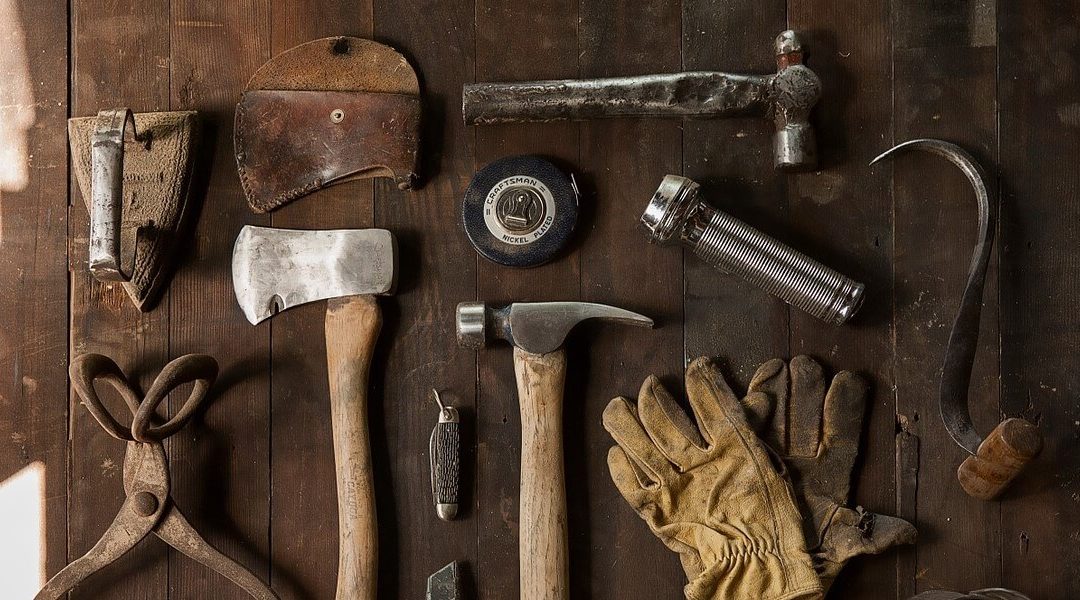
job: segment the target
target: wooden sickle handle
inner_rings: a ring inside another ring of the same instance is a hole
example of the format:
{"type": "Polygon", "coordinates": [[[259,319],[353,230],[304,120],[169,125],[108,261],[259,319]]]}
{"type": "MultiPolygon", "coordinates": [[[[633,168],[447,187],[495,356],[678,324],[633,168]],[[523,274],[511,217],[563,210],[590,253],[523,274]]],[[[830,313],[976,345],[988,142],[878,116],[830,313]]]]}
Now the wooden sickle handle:
{"type": "Polygon", "coordinates": [[[522,426],[519,553],[521,600],[565,600],[568,596],[568,564],[567,519],[562,441],[562,411],[566,364],[565,352],[561,349],[545,355],[531,354],[515,347],[514,360],[522,426]]]}
{"type": "Polygon", "coordinates": [[[373,296],[355,296],[328,300],[325,330],[338,502],[339,532],[339,558],[336,600],[375,600],[377,569],[377,524],[367,415],[369,371],[374,348],[382,323],[380,310],[373,296]]]}
{"type": "Polygon", "coordinates": [[[968,495],[978,499],[990,500],[998,496],[1040,451],[1042,446],[1042,438],[1037,428],[1029,422],[1020,418],[1009,418],[998,425],[981,443],[976,454],[965,459],[956,472],[962,487],[968,495]]]}

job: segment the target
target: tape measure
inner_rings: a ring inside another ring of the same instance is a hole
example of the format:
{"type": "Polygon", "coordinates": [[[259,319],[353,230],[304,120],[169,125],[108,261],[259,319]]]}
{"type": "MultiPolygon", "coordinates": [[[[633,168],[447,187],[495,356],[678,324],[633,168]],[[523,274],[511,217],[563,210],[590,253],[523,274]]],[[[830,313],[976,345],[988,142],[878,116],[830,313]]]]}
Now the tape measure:
{"type": "Polygon", "coordinates": [[[465,194],[462,207],[463,226],[472,244],[482,256],[499,264],[516,267],[533,267],[550,261],[570,240],[577,220],[579,194],[574,180],[547,160],[534,156],[525,155],[502,158],[491,163],[476,173],[465,194]]]}

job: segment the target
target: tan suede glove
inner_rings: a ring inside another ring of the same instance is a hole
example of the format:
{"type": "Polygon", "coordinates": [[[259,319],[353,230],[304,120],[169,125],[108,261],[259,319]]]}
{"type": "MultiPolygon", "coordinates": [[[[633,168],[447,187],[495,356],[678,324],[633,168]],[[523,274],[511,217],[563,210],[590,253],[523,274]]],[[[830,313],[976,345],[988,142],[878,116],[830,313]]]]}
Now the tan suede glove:
{"type": "Polygon", "coordinates": [[[828,386],[822,367],[808,356],[797,356],[790,360],[790,366],[779,359],[768,361],[757,370],[743,401],[750,419],[764,441],[781,455],[788,468],[804,520],[804,533],[816,567],[826,591],[849,558],[863,554],[878,554],[896,545],[915,543],[916,529],[907,521],[847,507],[851,475],[858,451],[867,393],[866,385],[858,376],[846,371],[838,373],[828,386]]]}
{"type": "Polygon", "coordinates": [[[822,588],[805,545],[800,518],[790,486],[771,461],[768,453],[749,426],[742,407],[716,368],[705,358],[695,360],[686,371],[686,385],[689,401],[700,427],[700,432],[657,380],[650,375],[640,390],[637,406],[624,398],[613,399],[605,409],[602,423],[618,444],[609,450],[608,461],[611,477],[624,497],[668,547],[678,553],[689,581],[683,590],[689,600],[808,600],[822,598],[822,588]]]}

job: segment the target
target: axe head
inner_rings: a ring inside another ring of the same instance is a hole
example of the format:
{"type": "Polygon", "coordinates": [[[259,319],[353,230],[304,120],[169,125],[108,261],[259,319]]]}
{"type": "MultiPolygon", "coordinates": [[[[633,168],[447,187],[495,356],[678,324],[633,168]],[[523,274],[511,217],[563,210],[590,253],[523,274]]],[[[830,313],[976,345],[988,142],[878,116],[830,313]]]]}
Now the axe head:
{"type": "Polygon", "coordinates": [[[245,226],[238,236],[234,246],[232,265],[234,289],[238,303],[249,321],[255,325],[282,310],[313,301],[353,295],[381,295],[393,293],[396,285],[396,241],[390,231],[382,229],[300,230],[245,226]]]}

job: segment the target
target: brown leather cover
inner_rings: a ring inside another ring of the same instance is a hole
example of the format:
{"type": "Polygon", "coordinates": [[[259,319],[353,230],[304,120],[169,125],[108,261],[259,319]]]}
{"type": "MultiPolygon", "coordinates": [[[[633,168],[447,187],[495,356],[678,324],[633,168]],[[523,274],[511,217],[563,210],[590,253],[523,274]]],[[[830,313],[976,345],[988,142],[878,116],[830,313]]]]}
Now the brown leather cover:
{"type": "Polygon", "coordinates": [[[330,37],[309,42],[285,51],[263,65],[251,78],[236,110],[234,136],[236,158],[247,201],[255,212],[265,213],[319,188],[354,179],[376,177],[392,177],[402,189],[410,189],[416,183],[421,107],[418,78],[406,59],[394,49],[374,41],[349,37],[330,37]],[[344,118],[331,119],[332,112],[340,108],[344,118]]]}
{"type": "Polygon", "coordinates": [[[346,180],[369,177],[391,177],[403,189],[410,189],[415,181],[421,103],[417,96],[383,93],[270,90],[244,92],[236,112],[236,130],[250,132],[235,139],[238,167],[245,194],[255,212],[267,212],[320,188],[346,180]],[[341,120],[330,118],[337,110],[341,120]]]}

